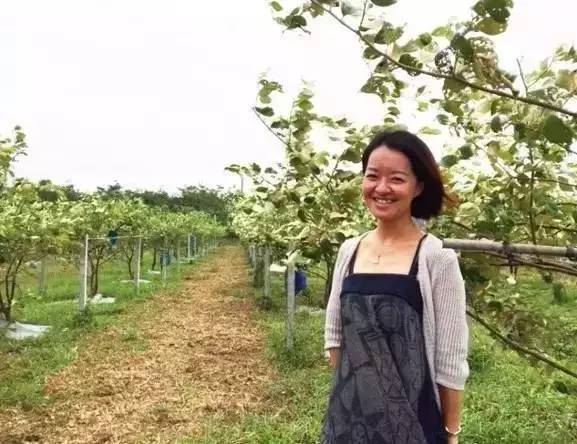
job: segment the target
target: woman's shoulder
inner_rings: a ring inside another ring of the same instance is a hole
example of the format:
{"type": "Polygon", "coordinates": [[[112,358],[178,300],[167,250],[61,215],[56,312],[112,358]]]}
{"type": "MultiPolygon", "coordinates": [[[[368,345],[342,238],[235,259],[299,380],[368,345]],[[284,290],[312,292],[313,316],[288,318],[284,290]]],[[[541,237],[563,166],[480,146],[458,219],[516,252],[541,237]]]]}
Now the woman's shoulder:
{"type": "Polygon", "coordinates": [[[442,240],[430,233],[428,233],[423,246],[423,250],[425,253],[426,259],[428,263],[432,267],[445,265],[447,262],[458,261],[457,253],[452,249],[448,248],[444,248],[442,240]]]}
{"type": "Polygon", "coordinates": [[[360,241],[367,233],[364,233],[344,240],[339,249],[338,256],[342,258],[346,258],[348,256],[352,255],[360,241]]]}

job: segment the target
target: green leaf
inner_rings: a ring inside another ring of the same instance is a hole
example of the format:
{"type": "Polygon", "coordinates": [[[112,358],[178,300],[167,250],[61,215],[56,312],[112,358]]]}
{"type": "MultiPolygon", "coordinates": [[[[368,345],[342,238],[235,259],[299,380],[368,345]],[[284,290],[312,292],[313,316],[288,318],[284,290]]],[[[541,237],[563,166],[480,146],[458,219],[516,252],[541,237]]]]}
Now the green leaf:
{"type": "Polygon", "coordinates": [[[507,24],[498,22],[491,17],[485,17],[476,24],[475,29],[486,34],[491,35],[497,35],[505,31],[507,27],[507,24]]]}
{"type": "Polygon", "coordinates": [[[490,16],[496,21],[503,24],[506,24],[510,14],[509,10],[505,9],[495,9],[497,10],[493,10],[489,11],[490,16]]]}
{"type": "Polygon", "coordinates": [[[313,105],[311,101],[307,99],[302,99],[298,101],[297,106],[301,109],[305,111],[310,111],[313,107],[313,105]]]}
{"type": "Polygon", "coordinates": [[[377,6],[385,7],[390,6],[396,3],[396,0],[371,0],[371,2],[377,6]]]}
{"type": "Polygon", "coordinates": [[[282,7],[277,1],[272,1],[270,4],[273,9],[277,12],[283,11],[281,10],[283,9],[282,7]]]}
{"type": "Polygon", "coordinates": [[[364,93],[370,94],[377,93],[379,89],[380,82],[377,78],[373,77],[370,77],[361,88],[360,91],[364,93]]]}
{"type": "Polygon", "coordinates": [[[478,1],[472,8],[475,13],[482,16],[486,14],[486,11],[485,6],[483,1],[481,0],[482,1],[478,1]]]}
{"type": "Polygon", "coordinates": [[[287,17],[285,23],[288,29],[293,29],[301,27],[306,27],[307,23],[306,19],[301,15],[292,15],[287,17]]]}
{"type": "Polygon", "coordinates": [[[565,69],[558,70],[556,81],[555,79],[555,85],[566,90],[571,92],[577,90],[577,71],[571,72],[565,69]]]}
{"type": "Polygon", "coordinates": [[[553,143],[564,144],[570,144],[574,136],[575,136],[573,130],[569,127],[558,117],[554,115],[549,115],[544,122],[543,129],[543,133],[547,140],[553,143]]]}
{"type": "Polygon", "coordinates": [[[443,102],[442,106],[444,110],[456,116],[463,116],[463,112],[460,107],[461,103],[458,101],[453,100],[449,100],[444,102],[443,102]]]}
{"type": "Polygon", "coordinates": [[[462,83],[456,80],[452,79],[446,79],[443,86],[444,90],[451,91],[457,93],[461,91],[467,87],[462,83]]]}
{"type": "Polygon", "coordinates": [[[443,114],[440,114],[436,116],[437,121],[443,125],[447,125],[449,123],[449,119],[447,115],[443,114]]]}
{"type": "Polygon", "coordinates": [[[468,159],[472,157],[474,153],[473,154],[472,146],[469,144],[465,144],[459,148],[459,152],[461,159],[465,159],[464,160],[468,159]]]}
{"type": "Polygon", "coordinates": [[[274,115],[274,111],[273,108],[269,107],[265,107],[263,108],[259,107],[255,107],[255,110],[259,113],[263,115],[268,117],[272,117],[274,115]]]}
{"type": "Polygon", "coordinates": [[[492,119],[490,125],[491,128],[493,132],[497,133],[502,131],[502,124],[501,119],[499,115],[495,115],[492,119]]]}
{"type": "Polygon", "coordinates": [[[382,56],[379,52],[371,47],[367,47],[364,51],[363,53],[363,57],[370,60],[375,59],[382,56]]]}
{"type": "Polygon", "coordinates": [[[495,99],[497,100],[493,100],[491,103],[490,109],[491,115],[493,115],[497,113],[499,104],[500,104],[499,99],[495,99]]]}
{"type": "Polygon", "coordinates": [[[474,54],[474,49],[472,45],[469,40],[460,34],[456,34],[451,41],[451,47],[457,51],[461,56],[463,58],[468,61],[472,61],[474,54]]]}
{"type": "Polygon", "coordinates": [[[341,156],[342,160],[351,162],[356,163],[360,161],[362,153],[357,149],[354,147],[348,147],[341,156]]]}
{"type": "MultiPolygon", "coordinates": [[[[416,58],[409,54],[405,54],[400,55],[399,62],[402,64],[409,67],[421,68],[423,64],[419,62],[416,58]]],[[[420,73],[410,70],[410,69],[406,71],[410,74],[416,75],[420,73]]]]}
{"type": "Polygon", "coordinates": [[[425,33],[421,34],[420,34],[418,38],[420,43],[424,46],[425,46],[429,45],[432,41],[432,37],[431,34],[425,33]]]}
{"type": "Polygon", "coordinates": [[[458,163],[459,159],[454,155],[446,155],[448,156],[444,156],[441,160],[441,165],[447,168],[449,168],[453,166],[458,163]]]}
{"type": "Polygon", "coordinates": [[[424,127],[417,131],[421,134],[428,135],[440,135],[441,133],[442,132],[438,129],[429,127],[424,127]]]}
{"type": "Polygon", "coordinates": [[[485,15],[487,13],[496,21],[503,24],[506,24],[508,17],[509,19],[510,13],[509,8],[512,7],[513,3],[511,0],[482,0],[483,6],[485,12],[478,15],[485,15]]]}
{"type": "Polygon", "coordinates": [[[373,41],[378,44],[390,44],[398,40],[402,36],[403,32],[402,28],[398,27],[395,27],[391,24],[387,22],[384,22],[381,28],[375,36],[373,41]]]}
{"type": "Polygon", "coordinates": [[[452,38],[453,34],[453,31],[450,25],[445,25],[447,26],[440,26],[434,29],[431,34],[436,37],[444,37],[448,39],[452,38]]]}

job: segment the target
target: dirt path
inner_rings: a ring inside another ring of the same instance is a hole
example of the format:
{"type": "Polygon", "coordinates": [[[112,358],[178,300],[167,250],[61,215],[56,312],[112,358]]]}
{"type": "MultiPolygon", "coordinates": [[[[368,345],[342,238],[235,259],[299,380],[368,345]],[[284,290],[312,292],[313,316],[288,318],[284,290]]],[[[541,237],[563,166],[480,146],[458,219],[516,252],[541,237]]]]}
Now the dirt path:
{"type": "Polygon", "coordinates": [[[262,387],[273,375],[263,356],[262,347],[263,341],[252,319],[250,300],[234,297],[247,289],[248,274],[242,252],[238,247],[225,247],[201,265],[189,276],[181,290],[158,295],[126,315],[126,324],[92,334],[74,361],[66,368],[46,381],[45,391],[56,399],[48,406],[27,413],[17,409],[0,413],[0,423],[9,443],[37,442],[48,443],[92,443],[172,442],[177,438],[199,433],[203,418],[216,412],[227,415],[257,409],[263,400],[262,387]]]}

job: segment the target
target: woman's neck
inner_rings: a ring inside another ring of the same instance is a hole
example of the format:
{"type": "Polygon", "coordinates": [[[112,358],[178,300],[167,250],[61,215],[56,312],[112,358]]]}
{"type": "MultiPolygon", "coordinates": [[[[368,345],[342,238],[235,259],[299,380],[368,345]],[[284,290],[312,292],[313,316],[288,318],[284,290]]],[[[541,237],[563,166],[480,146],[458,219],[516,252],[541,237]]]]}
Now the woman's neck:
{"type": "Polygon", "coordinates": [[[421,236],[422,232],[415,224],[412,218],[410,216],[407,218],[402,218],[391,221],[378,220],[376,229],[375,230],[375,234],[382,243],[389,244],[411,240],[421,236]]]}

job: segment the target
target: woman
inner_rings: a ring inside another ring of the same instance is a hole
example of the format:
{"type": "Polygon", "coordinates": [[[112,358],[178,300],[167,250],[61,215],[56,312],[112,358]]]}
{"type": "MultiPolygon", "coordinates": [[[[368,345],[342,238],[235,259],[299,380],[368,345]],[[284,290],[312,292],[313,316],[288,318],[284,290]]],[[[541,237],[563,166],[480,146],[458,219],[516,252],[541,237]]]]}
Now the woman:
{"type": "Polygon", "coordinates": [[[379,133],[365,149],[362,159],[363,182],[362,193],[364,203],[377,221],[376,229],[344,242],[337,257],[325,325],[325,348],[336,371],[322,434],[322,444],[353,443],[405,443],[416,444],[457,443],[460,429],[460,407],[462,391],[469,372],[467,362],[468,329],[466,321],[464,286],[455,251],[442,248],[442,242],[433,235],[422,233],[413,218],[428,219],[440,213],[446,195],[439,170],[430,149],[417,136],[405,131],[379,133]]]}

